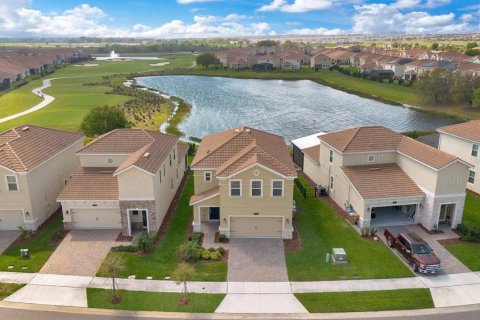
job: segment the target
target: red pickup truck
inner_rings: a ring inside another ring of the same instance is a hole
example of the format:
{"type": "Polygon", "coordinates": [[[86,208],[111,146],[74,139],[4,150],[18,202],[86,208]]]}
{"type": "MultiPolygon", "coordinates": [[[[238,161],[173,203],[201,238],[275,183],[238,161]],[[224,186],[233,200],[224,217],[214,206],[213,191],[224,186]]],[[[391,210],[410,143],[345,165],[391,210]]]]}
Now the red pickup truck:
{"type": "Polygon", "coordinates": [[[441,269],[441,263],[439,258],[433,253],[433,249],[422,239],[414,233],[411,233],[402,231],[398,231],[393,228],[385,228],[384,235],[387,240],[387,244],[391,247],[397,249],[402,255],[412,266],[413,272],[430,273],[438,273],[441,269]]]}

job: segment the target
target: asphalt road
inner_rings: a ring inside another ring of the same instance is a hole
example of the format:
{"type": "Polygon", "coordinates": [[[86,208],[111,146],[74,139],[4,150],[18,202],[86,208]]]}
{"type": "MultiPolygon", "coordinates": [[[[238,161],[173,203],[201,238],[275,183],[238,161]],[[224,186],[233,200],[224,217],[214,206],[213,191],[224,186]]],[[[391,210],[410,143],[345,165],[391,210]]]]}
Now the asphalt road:
{"type": "Polygon", "coordinates": [[[118,312],[107,310],[101,310],[57,307],[30,306],[35,309],[29,309],[30,305],[21,305],[18,309],[10,304],[8,305],[0,305],[0,319],[27,320],[110,320],[119,319],[117,320],[135,319],[320,319],[341,320],[348,319],[365,320],[369,319],[382,320],[476,320],[480,319],[480,306],[475,306],[455,308],[413,311],[388,312],[345,314],[340,315],[326,314],[315,315],[311,314],[307,315],[281,315],[275,316],[261,315],[257,316],[251,315],[227,315],[223,316],[218,314],[211,315],[205,314],[155,313],[135,312],[118,312]],[[431,312],[435,314],[426,315],[431,312]]]}

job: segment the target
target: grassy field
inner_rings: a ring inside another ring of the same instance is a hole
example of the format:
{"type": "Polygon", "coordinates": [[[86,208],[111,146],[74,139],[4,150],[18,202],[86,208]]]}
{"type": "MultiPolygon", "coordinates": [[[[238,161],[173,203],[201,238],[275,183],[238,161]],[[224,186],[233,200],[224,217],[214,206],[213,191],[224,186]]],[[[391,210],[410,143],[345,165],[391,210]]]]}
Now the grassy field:
{"type": "Polygon", "coordinates": [[[4,283],[0,283],[0,301],[12,294],[24,286],[24,284],[18,284],[4,283]]]}
{"type": "Polygon", "coordinates": [[[202,294],[194,293],[188,294],[191,300],[189,305],[184,306],[179,304],[182,294],[180,293],[160,293],[150,292],[130,291],[120,290],[120,294],[122,298],[121,304],[111,304],[111,290],[87,288],[87,299],[89,308],[97,308],[121,310],[150,311],[173,312],[211,313],[213,313],[224,298],[224,294],[202,294]]]}
{"type": "Polygon", "coordinates": [[[38,272],[45,263],[56,248],[60,242],[53,241],[56,232],[63,230],[63,218],[61,214],[55,214],[52,220],[43,228],[29,240],[25,240],[20,244],[13,244],[5,251],[0,256],[0,271],[25,272],[38,272]],[[20,254],[20,250],[25,248],[29,249],[31,255],[31,259],[25,260],[21,259],[20,254]],[[15,267],[12,270],[7,268],[11,265],[15,267]],[[27,269],[22,269],[22,267],[27,267],[27,269]]]}
{"type": "MultiPolygon", "coordinates": [[[[153,67],[149,65],[153,61],[121,61],[117,62],[107,61],[98,61],[99,67],[81,67],[69,66],[59,69],[54,73],[48,76],[49,78],[68,77],[76,77],[53,80],[52,87],[44,91],[57,99],[48,106],[28,115],[0,124],[0,131],[25,123],[75,131],[78,131],[82,118],[93,106],[110,105],[116,105],[126,101],[132,97],[104,94],[111,89],[103,86],[83,86],[83,83],[100,81],[102,76],[112,74],[159,70],[167,68],[187,67],[191,66],[194,59],[192,55],[165,56],[171,64],[161,67],[153,67]]],[[[0,117],[23,111],[38,103],[40,99],[31,93],[32,88],[40,86],[43,79],[32,80],[27,85],[0,96],[0,117]]]]}
{"type": "Polygon", "coordinates": [[[352,279],[390,278],[409,277],[413,276],[412,272],[393,254],[383,242],[363,239],[345,220],[337,216],[333,208],[321,198],[314,198],[312,189],[307,187],[308,194],[305,200],[295,188],[295,199],[298,211],[295,219],[297,223],[302,245],[302,251],[286,251],[286,262],[290,281],[303,281],[326,280],[352,279]],[[336,247],[344,248],[348,254],[349,264],[345,266],[335,266],[325,261],[326,254],[336,247]]]}
{"type": "Polygon", "coordinates": [[[355,312],[376,311],[397,310],[418,309],[433,308],[434,306],[429,289],[403,289],[405,290],[379,291],[351,292],[315,293],[310,293],[294,294],[309,312],[314,313],[341,312],[355,312]]]}
{"type": "MultiPolygon", "coordinates": [[[[178,264],[178,260],[177,249],[187,238],[189,226],[191,222],[192,210],[189,204],[189,200],[193,192],[193,175],[190,174],[187,180],[176,210],[173,215],[165,235],[155,252],[151,254],[141,256],[134,253],[116,253],[110,252],[109,255],[117,254],[124,256],[126,263],[126,269],[122,272],[121,276],[125,278],[131,275],[136,275],[137,279],[144,279],[148,276],[152,276],[155,279],[162,279],[165,277],[170,276],[178,264]]],[[[227,264],[224,262],[205,262],[193,264],[196,271],[195,280],[202,281],[225,281],[227,273],[227,264]]],[[[109,276],[101,266],[96,276],[109,276]]]]}

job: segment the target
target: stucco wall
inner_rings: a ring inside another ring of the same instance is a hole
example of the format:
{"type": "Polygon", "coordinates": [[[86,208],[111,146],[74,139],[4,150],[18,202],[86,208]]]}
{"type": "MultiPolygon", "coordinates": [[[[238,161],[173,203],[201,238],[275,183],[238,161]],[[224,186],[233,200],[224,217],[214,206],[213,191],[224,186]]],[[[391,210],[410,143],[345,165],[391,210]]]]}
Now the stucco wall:
{"type": "Polygon", "coordinates": [[[102,154],[98,155],[78,155],[80,159],[80,163],[82,167],[117,167],[126,160],[129,156],[130,155],[107,155],[102,154]],[[107,159],[112,159],[113,163],[109,164],[107,159]]]}
{"type": "Polygon", "coordinates": [[[318,185],[321,184],[320,169],[320,165],[316,163],[308,157],[309,156],[304,155],[303,172],[313,181],[318,185]]]}
{"type": "Polygon", "coordinates": [[[124,171],[117,175],[118,180],[119,196],[119,200],[154,200],[154,191],[153,186],[154,180],[154,176],[146,172],[135,167],[131,167],[130,169],[124,171]]]}
{"type": "Polygon", "coordinates": [[[372,152],[370,153],[363,153],[347,154],[343,154],[343,166],[366,165],[384,164],[391,163],[395,163],[397,159],[397,152],[372,152]],[[367,161],[370,155],[374,155],[374,161],[367,161]]]}
{"type": "Polygon", "coordinates": [[[464,194],[466,189],[469,170],[467,166],[459,162],[455,162],[444,168],[438,172],[437,184],[436,189],[436,195],[447,195],[464,194]]]}
{"type": "Polygon", "coordinates": [[[193,170],[194,180],[194,190],[195,194],[199,194],[212,189],[218,186],[218,181],[216,178],[216,174],[215,170],[193,170]],[[204,179],[204,173],[207,171],[212,173],[212,178],[210,182],[205,182],[204,179]]]}
{"type": "Polygon", "coordinates": [[[397,158],[397,163],[400,168],[420,187],[430,193],[435,193],[437,182],[437,173],[435,170],[428,167],[422,164],[403,155],[399,154],[397,158]]]}

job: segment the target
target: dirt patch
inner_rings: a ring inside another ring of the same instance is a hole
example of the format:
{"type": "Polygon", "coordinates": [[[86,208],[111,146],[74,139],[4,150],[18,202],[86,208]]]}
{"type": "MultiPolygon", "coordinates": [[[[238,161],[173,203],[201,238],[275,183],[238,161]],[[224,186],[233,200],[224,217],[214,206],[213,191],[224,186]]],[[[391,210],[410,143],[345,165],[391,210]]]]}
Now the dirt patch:
{"type": "Polygon", "coordinates": [[[133,238],[132,236],[128,236],[122,235],[121,231],[115,240],[115,242],[130,242],[134,239],[133,238]]]}
{"type": "Polygon", "coordinates": [[[447,239],[437,240],[438,243],[445,247],[447,247],[451,245],[453,245],[467,243],[467,242],[459,238],[454,238],[456,239],[447,239]]]}
{"type": "Polygon", "coordinates": [[[424,231],[428,234],[431,235],[442,234],[445,233],[441,230],[429,230],[425,228],[422,224],[418,224],[422,229],[424,231]]]}
{"type": "Polygon", "coordinates": [[[300,236],[299,237],[298,227],[295,221],[294,220],[293,226],[294,230],[292,235],[292,239],[288,239],[284,240],[284,246],[286,251],[298,251],[302,250],[302,244],[300,236]]]}

